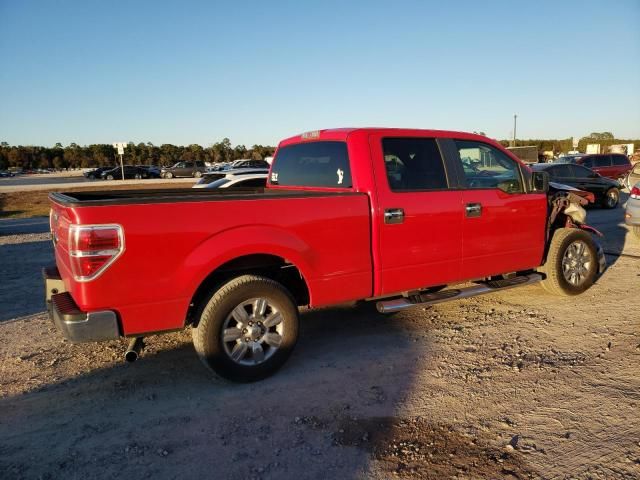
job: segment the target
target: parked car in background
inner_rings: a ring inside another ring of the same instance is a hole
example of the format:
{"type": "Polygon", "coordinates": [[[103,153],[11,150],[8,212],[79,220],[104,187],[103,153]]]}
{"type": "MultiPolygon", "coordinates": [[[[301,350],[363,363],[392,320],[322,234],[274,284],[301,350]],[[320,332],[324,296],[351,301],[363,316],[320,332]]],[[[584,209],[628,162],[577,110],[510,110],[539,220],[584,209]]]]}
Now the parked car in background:
{"type": "Polygon", "coordinates": [[[207,172],[214,172],[224,170],[230,165],[230,162],[219,162],[221,163],[217,163],[212,166],[207,168],[207,172]]]}
{"type": "Polygon", "coordinates": [[[161,171],[160,167],[152,165],[140,165],[139,168],[141,168],[147,171],[147,177],[142,177],[145,178],[160,178],[161,176],[161,171]]]}
{"type": "Polygon", "coordinates": [[[107,166],[105,167],[100,167],[92,169],[87,170],[83,172],[83,176],[88,179],[92,180],[96,179],[100,179],[101,177],[102,172],[104,172],[108,170],[111,170],[115,168],[114,166],[107,166]]]}
{"type": "Polygon", "coordinates": [[[240,159],[231,163],[226,169],[228,170],[232,170],[244,168],[261,168],[268,169],[270,168],[270,164],[264,160],[240,159]]]}
{"type": "Polygon", "coordinates": [[[175,164],[171,167],[161,169],[161,177],[169,179],[176,177],[192,177],[199,178],[206,171],[206,167],[203,161],[183,161],[175,164]]]}
{"type": "Polygon", "coordinates": [[[120,166],[101,172],[101,179],[106,180],[123,179],[123,171],[124,169],[124,179],[137,179],[150,178],[151,175],[148,170],[144,168],[139,166],[125,165],[123,169],[120,166]]]}
{"type": "Polygon", "coordinates": [[[623,183],[630,191],[634,185],[640,181],[640,162],[635,164],[624,179],[623,183]]]}
{"type": "Polygon", "coordinates": [[[638,239],[640,239],[640,181],[630,188],[630,195],[627,204],[625,214],[625,223],[630,226],[633,232],[638,239]]]}
{"type": "Polygon", "coordinates": [[[614,208],[618,205],[620,188],[622,187],[620,183],[614,180],[602,176],[593,170],[580,165],[565,163],[550,163],[545,164],[535,164],[530,167],[535,171],[543,171],[548,173],[551,181],[567,185],[575,188],[593,193],[596,201],[605,208],[614,208]]]}
{"type": "Polygon", "coordinates": [[[616,180],[622,180],[631,169],[631,163],[625,154],[593,154],[592,155],[561,157],[563,159],[560,163],[570,163],[583,166],[589,168],[603,176],[616,180]]]}
{"type": "Polygon", "coordinates": [[[0,178],[7,177],[13,177],[14,175],[14,173],[7,171],[0,171],[0,178]]]}
{"type": "Polygon", "coordinates": [[[265,188],[269,170],[267,169],[255,169],[245,168],[215,173],[205,173],[201,179],[192,188],[265,188]]]}

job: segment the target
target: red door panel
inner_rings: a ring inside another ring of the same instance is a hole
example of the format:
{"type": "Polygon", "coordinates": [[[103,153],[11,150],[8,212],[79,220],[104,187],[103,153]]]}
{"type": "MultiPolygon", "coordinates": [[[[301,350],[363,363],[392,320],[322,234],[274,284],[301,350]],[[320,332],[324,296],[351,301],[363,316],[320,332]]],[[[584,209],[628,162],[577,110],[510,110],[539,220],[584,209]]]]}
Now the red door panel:
{"type": "Polygon", "coordinates": [[[479,217],[465,217],[463,232],[463,263],[462,267],[464,279],[472,279],[537,267],[542,259],[545,242],[547,202],[545,194],[510,194],[497,189],[465,190],[463,194],[464,205],[478,203],[482,206],[479,217]]]}

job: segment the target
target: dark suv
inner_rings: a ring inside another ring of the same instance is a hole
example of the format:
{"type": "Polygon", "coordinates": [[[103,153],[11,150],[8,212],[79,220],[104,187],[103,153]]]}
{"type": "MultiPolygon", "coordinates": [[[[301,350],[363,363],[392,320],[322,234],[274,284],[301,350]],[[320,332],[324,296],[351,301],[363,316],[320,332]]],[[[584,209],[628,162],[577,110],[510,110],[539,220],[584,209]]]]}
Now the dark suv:
{"type": "Polygon", "coordinates": [[[203,161],[183,161],[175,164],[171,167],[166,168],[162,168],[161,176],[168,179],[176,177],[193,177],[200,178],[206,169],[206,167],[203,161]]]}
{"type": "Polygon", "coordinates": [[[591,154],[576,159],[575,163],[590,168],[602,176],[616,180],[624,178],[632,167],[630,162],[626,155],[622,154],[591,154]]]}

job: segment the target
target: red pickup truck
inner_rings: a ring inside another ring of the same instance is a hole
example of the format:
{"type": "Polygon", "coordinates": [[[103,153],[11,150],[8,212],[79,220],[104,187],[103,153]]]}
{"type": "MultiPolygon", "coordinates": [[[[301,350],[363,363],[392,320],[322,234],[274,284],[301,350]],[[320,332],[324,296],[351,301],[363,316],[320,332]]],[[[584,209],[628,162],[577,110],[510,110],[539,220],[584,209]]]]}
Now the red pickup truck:
{"type": "Polygon", "coordinates": [[[418,305],[427,305],[537,282],[553,293],[575,295],[590,287],[604,268],[603,252],[578,216],[563,212],[578,197],[570,193],[548,195],[549,185],[545,172],[533,172],[496,142],[474,134],[429,130],[366,128],[313,131],[280,142],[264,189],[123,191],[52,193],[50,221],[57,265],[44,269],[46,297],[51,317],[67,339],[75,342],[111,340],[122,336],[132,338],[128,357],[135,360],[145,335],[192,327],[194,346],[202,362],[224,378],[251,382],[275,372],[289,356],[298,336],[298,306],[316,307],[361,300],[377,302],[379,312],[389,312],[418,305]]]}

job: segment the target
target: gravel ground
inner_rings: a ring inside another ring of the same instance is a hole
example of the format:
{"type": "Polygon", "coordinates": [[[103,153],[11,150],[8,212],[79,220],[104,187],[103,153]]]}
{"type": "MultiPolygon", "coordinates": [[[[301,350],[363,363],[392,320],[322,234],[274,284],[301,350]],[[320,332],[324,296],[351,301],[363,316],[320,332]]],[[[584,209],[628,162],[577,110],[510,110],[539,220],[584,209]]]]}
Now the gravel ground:
{"type": "Polygon", "coordinates": [[[382,317],[368,308],[338,307],[302,312],[300,341],[291,359],[276,376],[255,384],[239,385],[217,381],[201,366],[193,351],[188,331],[149,338],[141,359],[134,364],[123,364],[124,342],[76,345],[65,342],[42,312],[39,267],[51,260],[51,246],[44,233],[1,237],[0,334],[0,470],[3,478],[195,478],[263,479],[278,478],[316,479],[333,478],[577,478],[581,479],[640,478],[640,329],[638,287],[640,280],[640,243],[603,213],[596,213],[611,234],[606,249],[623,248],[624,256],[609,256],[610,268],[590,292],[575,298],[552,297],[536,286],[382,317]]]}

